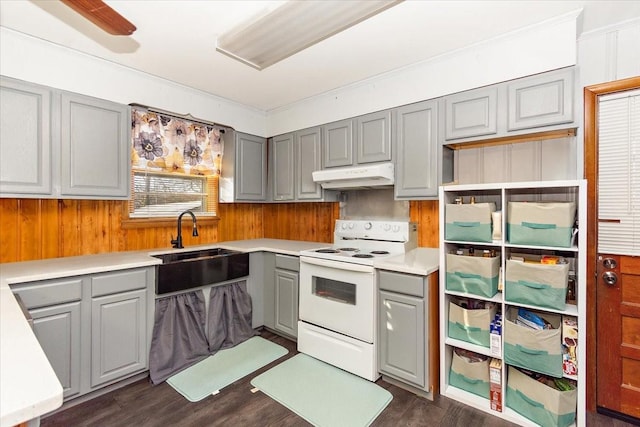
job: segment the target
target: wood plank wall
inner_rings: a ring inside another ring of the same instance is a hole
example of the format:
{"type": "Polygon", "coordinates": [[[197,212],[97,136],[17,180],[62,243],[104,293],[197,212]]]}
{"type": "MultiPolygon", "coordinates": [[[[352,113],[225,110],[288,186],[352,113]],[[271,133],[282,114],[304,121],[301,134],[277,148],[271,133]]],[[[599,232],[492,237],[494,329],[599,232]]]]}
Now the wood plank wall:
{"type": "MultiPolygon", "coordinates": [[[[170,238],[176,233],[175,225],[168,226],[137,228],[125,228],[121,227],[124,201],[32,199],[12,199],[0,198],[0,263],[123,251],[162,248],[170,248],[170,238]]],[[[235,240],[262,238],[273,238],[308,241],[329,242],[333,241],[333,223],[339,216],[338,203],[300,203],[268,204],[254,203],[242,204],[220,204],[220,222],[199,226],[199,237],[195,238],[184,232],[184,246],[235,240]]],[[[438,247],[438,201],[413,201],[410,205],[411,220],[419,222],[419,246],[438,247]]]]}

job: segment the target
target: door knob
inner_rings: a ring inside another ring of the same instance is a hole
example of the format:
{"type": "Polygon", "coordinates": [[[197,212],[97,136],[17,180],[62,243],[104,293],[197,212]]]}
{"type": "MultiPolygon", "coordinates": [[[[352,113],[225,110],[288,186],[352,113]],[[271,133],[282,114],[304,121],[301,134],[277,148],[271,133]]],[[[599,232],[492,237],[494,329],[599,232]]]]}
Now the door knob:
{"type": "Polygon", "coordinates": [[[607,269],[614,269],[617,267],[617,263],[615,259],[613,258],[605,258],[602,262],[604,267],[607,269]]]}
{"type": "Polygon", "coordinates": [[[611,271],[606,271],[608,272],[603,273],[602,278],[605,284],[609,286],[614,286],[617,282],[618,278],[616,273],[611,271]]]}

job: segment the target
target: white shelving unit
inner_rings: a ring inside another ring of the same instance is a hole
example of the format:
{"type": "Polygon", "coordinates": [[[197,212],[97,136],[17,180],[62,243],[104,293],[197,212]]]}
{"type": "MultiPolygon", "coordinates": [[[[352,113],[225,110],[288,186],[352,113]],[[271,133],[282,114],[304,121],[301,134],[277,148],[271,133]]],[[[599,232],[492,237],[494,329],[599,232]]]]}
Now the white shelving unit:
{"type": "Polygon", "coordinates": [[[506,406],[507,373],[508,367],[502,359],[502,412],[492,410],[488,399],[473,394],[449,384],[449,378],[453,348],[461,348],[494,358],[503,359],[504,353],[504,338],[499,357],[491,353],[489,348],[448,337],[449,302],[452,297],[459,296],[494,302],[505,316],[508,307],[525,307],[556,314],[575,316],[578,320],[578,342],[577,351],[578,375],[566,377],[577,381],[577,409],[575,426],[586,426],[586,384],[585,380],[586,360],[586,270],[586,180],[527,182],[441,186],[439,190],[440,210],[440,322],[440,390],[443,395],[496,416],[523,426],[536,426],[537,424],[506,406]],[[465,293],[446,290],[447,253],[452,249],[472,247],[477,250],[494,249],[501,258],[501,270],[500,281],[504,290],[504,273],[506,269],[506,261],[512,252],[525,252],[533,254],[557,254],[575,259],[576,287],[576,305],[567,305],[563,311],[504,301],[502,290],[491,298],[465,293]],[[576,243],[571,248],[512,244],[508,242],[506,234],[507,226],[507,207],[509,201],[534,201],[575,202],[578,222],[582,232],[578,233],[576,243]],[[502,240],[487,243],[445,240],[445,206],[461,196],[466,204],[473,195],[476,203],[494,202],[497,210],[502,211],[502,240]]]}

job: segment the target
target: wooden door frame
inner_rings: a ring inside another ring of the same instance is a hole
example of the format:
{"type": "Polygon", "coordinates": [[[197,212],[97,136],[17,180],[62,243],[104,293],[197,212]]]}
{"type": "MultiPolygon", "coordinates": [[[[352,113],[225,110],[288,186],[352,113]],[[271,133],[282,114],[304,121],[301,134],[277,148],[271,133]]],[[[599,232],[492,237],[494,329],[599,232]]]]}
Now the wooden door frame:
{"type": "Polygon", "coordinates": [[[592,412],[596,410],[597,385],[596,362],[596,346],[595,339],[597,330],[596,313],[597,295],[596,261],[597,247],[597,200],[598,128],[597,124],[598,112],[598,97],[602,95],[640,88],[640,76],[626,79],[584,87],[584,175],[587,181],[587,223],[586,227],[587,237],[587,307],[586,311],[587,321],[587,340],[586,355],[587,359],[586,386],[586,410],[592,412]]]}

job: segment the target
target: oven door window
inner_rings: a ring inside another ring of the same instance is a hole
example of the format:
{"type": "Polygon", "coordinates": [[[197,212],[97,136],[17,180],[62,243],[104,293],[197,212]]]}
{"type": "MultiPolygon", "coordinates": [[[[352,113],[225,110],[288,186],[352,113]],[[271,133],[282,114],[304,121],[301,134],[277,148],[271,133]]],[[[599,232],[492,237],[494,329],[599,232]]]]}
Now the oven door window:
{"type": "Polygon", "coordinates": [[[315,296],[329,300],[343,303],[356,306],[356,286],[355,284],[338,281],[321,277],[313,276],[313,281],[312,292],[315,296]]]}

